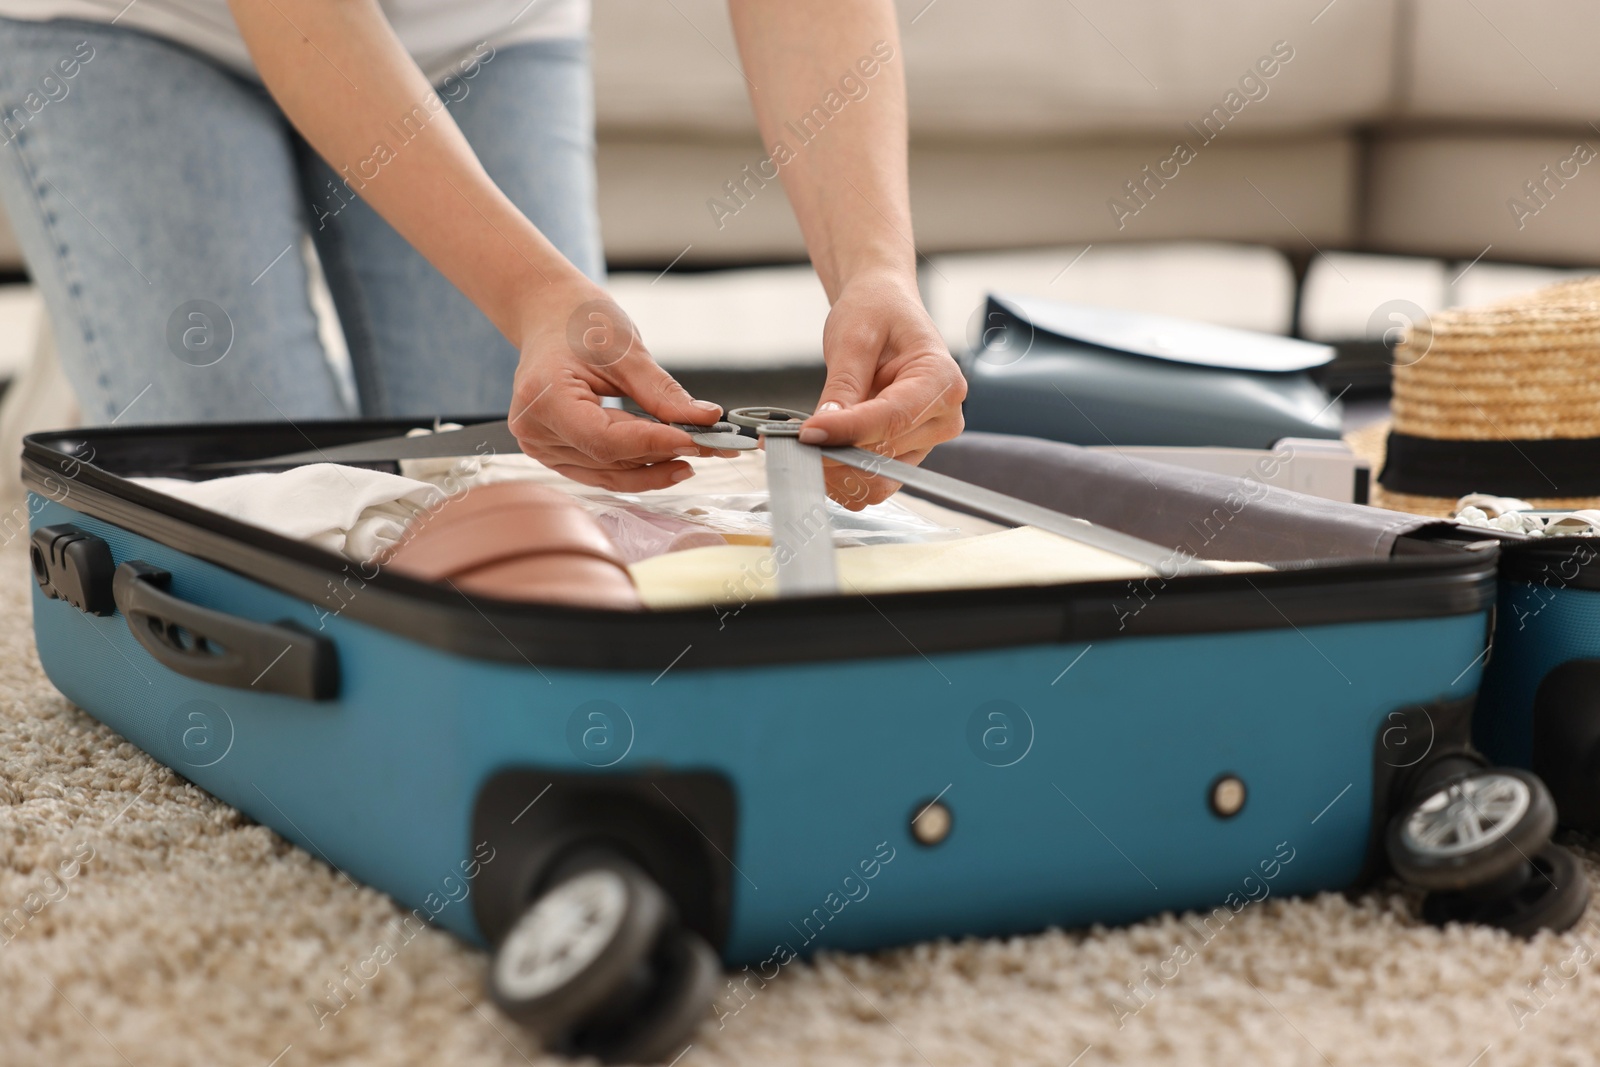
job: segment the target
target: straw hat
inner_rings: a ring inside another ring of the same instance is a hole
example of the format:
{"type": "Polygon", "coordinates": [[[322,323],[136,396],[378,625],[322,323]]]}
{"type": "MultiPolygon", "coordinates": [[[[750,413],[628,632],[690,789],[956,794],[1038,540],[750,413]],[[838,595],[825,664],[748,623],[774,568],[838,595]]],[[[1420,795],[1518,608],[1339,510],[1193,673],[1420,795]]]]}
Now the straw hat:
{"type": "Polygon", "coordinates": [[[1524,499],[1539,508],[1570,509],[1600,507],[1600,275],[1566,282],[1487,306],[1444,311],[1413,326],[1395,352],[1393,425],[1387,441],[1387,456],[1373,502],[1383,507],[1427,515],[1450,516],[1459,497],[1478,492],[1524,499]]]}

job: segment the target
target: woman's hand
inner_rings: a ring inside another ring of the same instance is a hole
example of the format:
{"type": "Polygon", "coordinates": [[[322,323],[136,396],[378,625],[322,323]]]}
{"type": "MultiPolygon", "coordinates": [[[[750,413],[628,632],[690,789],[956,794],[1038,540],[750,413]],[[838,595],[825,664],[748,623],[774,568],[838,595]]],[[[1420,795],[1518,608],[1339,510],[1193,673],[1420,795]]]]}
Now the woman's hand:
{"type": "MultiPolygon", "coordinates": [[[[961,404],[966,394],[966,381],[920,301],[914,277],[887,273],[857,277],[844,285],[828,316],[823,339],[827,378],[816,414],[806,422],[799,439],[808,444],[853,444],[908,463],[919,463],[934,445],[957,436],[963,428],[961,404]]],[[[854,511],[882,500],[900,488],[895,481],[830,463],[825,470],[830,496],[854,511]]]]}
{"type": "Polygon", "coordinates": [[[665,424],[672,422],[708,425],[718,420],[722,410],[714,403],[694,400],[649,354],[630,319],[603,289],[581,278],[541,291],[537,303],[524,318],[520,362],[514,378],[509,423],[524,452],[564,476],[590,485],[628,493],[663,488],[689,477],[693,470],[681,457],[718,454],[696,447],[687,432],[665,424]],[[660,423],[601,405],[602,396],[629,396],[660,423]]]}

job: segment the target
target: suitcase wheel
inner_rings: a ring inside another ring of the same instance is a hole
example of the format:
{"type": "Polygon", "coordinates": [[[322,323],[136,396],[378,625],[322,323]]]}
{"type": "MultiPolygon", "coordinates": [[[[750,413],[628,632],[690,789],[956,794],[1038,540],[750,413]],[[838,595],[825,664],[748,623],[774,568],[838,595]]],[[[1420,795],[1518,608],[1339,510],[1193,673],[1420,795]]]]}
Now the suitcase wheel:
{"type": "Polygon", "coordinates": [[[1589,885],[1575,856],[1563,846],[1548,844],[1523,866],[1526,873],[1519,888],[1485,898],[1476,892],[1432,892],[1425,897],[1421,913],[1425,921],[1441,926],[1454,922],[1495,926],[1517,936],[1531,937],[1543,928],[1559,933],[1572,928],[1582,916],[1590,896],[1589,885]]]}
{"type": "Polygon", "coordinates": [[[681,926],[668,896],[640,868],[612,850],[594,848],[567,861],[511,927],[495,953],[490,976],[491,993],[502,1009],[538,1034],[550,1048],[607,1062],[652,1062],[680,1053],[697,1026],[709,1013],[720,975],[718,959],[703,938],[681,926]]]}
{"type": "Polygon", "coordinates": [[[1548,789],[1538,777],[1521,769],[1490,768],[1471,771],[1440,783],[1401,809],[1389,823],[1386,846],[1392,867],[1403,880],[1430,891],[1423,905],[1423,918],[1436,924],[1471,921],[1529,937],[1539,929],[1566,930],[1578,920],[1587,904],[1590,889],[1569,852],[1549,842],[1556,826],[1556,809],[1548,789]]]}
{"type": "Polygon", "coordinates": [[[1428,890],[1462,890],[1490,883],[1519,869],[1550,840],[1556,825],[1555,806],[1547,788],[1535,775],[1517,768],[1492,768],[1459,775],[1415,798],[1390,821],[1387,842],[1389,858],[1396,873],[1410,883],[1428,890]]]}

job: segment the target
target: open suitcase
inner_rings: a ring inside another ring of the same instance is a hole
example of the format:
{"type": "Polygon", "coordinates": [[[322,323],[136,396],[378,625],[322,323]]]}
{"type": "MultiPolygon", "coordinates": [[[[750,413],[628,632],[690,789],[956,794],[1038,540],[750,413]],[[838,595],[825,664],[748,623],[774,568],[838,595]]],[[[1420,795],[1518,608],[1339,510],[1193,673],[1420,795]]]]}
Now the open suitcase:
{"type": "Polygon", "coordinates": [[[972,433],[933,452],[928,467],[1207,558],[1282,561],[1278,570],[1052,586],[755,601],[737,611],[602,612],[477,597],[376,569],[160,495],[126,477],[179,474],[201,461],[273,456],[312,443],[324,447],[404,432],[419,421],[95,429],[34,435],[27,442],[38,652],[51,679],[70,699],[194,782],[428,921],[499,949],[490,982],[501,1004],[559,1045],[617,1060],[674,1054],[723,983],[707,943],[747,986],[817,948],[866,949],[943,936],[1007,934],[1201,908],[1209,931],[1263,897],[1357,886],[1391,869],[1431,890],[1432,918],[1480,918],[1517,930],[1572,924],[1584,905],[1580,878],[1529,879],[1554,827],[1549,795],[1531,774],[1488,770],[1468,742],[1495,586],[1496,545],[1441,524],[1040,440],[972,433]]]}

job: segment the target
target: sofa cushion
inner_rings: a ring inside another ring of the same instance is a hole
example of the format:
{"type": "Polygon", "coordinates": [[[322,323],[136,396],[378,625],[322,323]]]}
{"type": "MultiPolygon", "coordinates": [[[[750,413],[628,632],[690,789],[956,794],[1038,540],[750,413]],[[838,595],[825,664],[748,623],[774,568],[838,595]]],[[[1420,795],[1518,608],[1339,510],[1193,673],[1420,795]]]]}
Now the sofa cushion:
{"type": "MultiPolygon", "coordinates": [[[[1354,244],[1357,153],[1352,139],[1329,135],[1252,141],[1218,139],[1185,165],[1165,168],[1172,180],[1149,179],[1174,152],[1171,138],[1053,145],[1022,143],[913,145],[910,164],[912,201],[918,250],[929,253],[1098,241],[1229,240],[1304,250],[1354,244]],[[1143,200],[1132,199],[1126,184],[1138,180],[1143,200]]],[[[608,258],[616,264],[665,264],[682,254],[684,264],[804,258],[803,242],[777,179],[758,184],[762,149],[756,140],[648,140],[610,136],[599,141],[599,201],[608,258]],[[728,190],[729,182],[742,182],[737,201],[728,190]]]]}
{"type": "Polygon", "coordinates": [[[1562,270],[1514,264],[1480,262],[1467,270],[1467,264],[1459,264],[1456,269],[1460,272],[1450,292],[1451,305],[1467,307],[1479,306],[1529,294],[1541,288],[1595,273],[1592,269],[1562,270]]]}
{"type": "Polygon", "coordinates": [[[818,278],[809,265],[696,272],[614,272],[608,280],[607,288],[633,321],[642,340],[659,363],[673,371],[769,368],[822,363],[821,337],[830,306],[818,278]]]}
{"type": "MultiPolygon", "coordinates": [[[[1232,92],[1258,95],[1235,114],[1241,133],[1347,125],[1379,115],[1390,103],[1399,0],[1340,0],[1319,13],[1315,6],[1290,11],[1274,0],[1236,0],[1226,5],[1197,4],[1184,0],[987,0],[983,4],[947,0],[897,0],[913,134],[981,137],[1176,133],[1186,121],[1198,122],[1232,92]],[[1263,58],[1274,76],[1239,86],[1263,58]],[[1293,54],[1286,64],[1272,57],[1275,43],[1285,42],[1278,55],[1293,54]]],[[[594,45],[598,119],[603,130],[745,133],[755,129],[725,0],[606,0],[594,6],[594,45]]]]}
{"type": "Polygon", "coordinates": [[[1569,135],[1415,134],[1384,137],[1373,144],[1369,170],[1369,199],[1362,243],[1373,249],[1439,255],[1556,263],[1594,262],[1600,246],[1600,135],[1583,127],[1569,135]]]}
{"type": "Polygon", "coordinates": [[[1593,45],[1600,36],[1600,6],[1584,0],[1411,0],[1413,11],[1404,49],[1402,111],[1407,116],[1470,120],[1523,120],[1585,124],[1595,117],[1594,102],[1600,95],[1600,66],[1594,62],[1593,45]]]}
{"type": "Polygon", "coordinates": [[[1394,339],[1394,331],[1448,306],[1451,270],[1444,262],[1432,259],[1334,252],[1311,259],[1302,288],[1299,315],[1300,335],[1310,340],[1330,342],[1394,339]]]}

